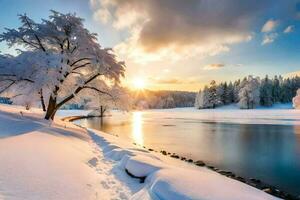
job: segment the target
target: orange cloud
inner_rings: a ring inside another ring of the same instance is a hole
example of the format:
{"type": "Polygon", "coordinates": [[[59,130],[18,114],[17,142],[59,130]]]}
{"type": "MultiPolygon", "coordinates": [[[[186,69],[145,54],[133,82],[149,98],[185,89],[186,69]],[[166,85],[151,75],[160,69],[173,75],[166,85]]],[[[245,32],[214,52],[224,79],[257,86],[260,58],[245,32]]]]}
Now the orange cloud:
{"type": "Polygon", "coordinates": [[[152,77],[151,81],[156,84],[191,84],[198,83],[200,82],[194,79],[190,79],[192,78],[188,79],[173,78],[167,79],[153,79],[152,77]]]}
{"type": "Polygon", "coordinates": [[[210,64],[203,67],[204,70],[214,70],[222,68],[226,65],[225,64],[219,63],[213,63],[215,64],[210,64]]]}

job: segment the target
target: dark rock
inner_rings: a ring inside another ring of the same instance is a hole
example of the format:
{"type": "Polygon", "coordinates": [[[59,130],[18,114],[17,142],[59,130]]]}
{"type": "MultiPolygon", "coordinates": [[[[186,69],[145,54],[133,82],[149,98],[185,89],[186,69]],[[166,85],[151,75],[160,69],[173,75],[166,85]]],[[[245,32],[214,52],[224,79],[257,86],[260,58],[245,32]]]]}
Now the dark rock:
{"type": "Polygon", "coordinates": [[[227,176],[228,177],[235,177],[235,174],[229,171],[219,170],[218,172],[223,175],[227,176]]]}
{"type": "Polygon", "coordinates": [[[175,154],[172,154],[171,157],[174,158],[179,159],[179,156],[175,154]]]}
{"type": "Polygon", "coordinates": [[[247,183],[250,185],[256,188],[257,188],[257,184],[256,184],[252,182],[249,182],[251,183],[247,183]]]}
{"type": "Polygon", "coordinates": [[[153,149],[150,148],[147,150],[151,151],[155,151],[153,149]]]}
{"type": "Polygon", "coordinates": [[[214,171],[219,171],[219,169],[213,166],[207,166],[208,168],[214,171]]]}
{"type": "Polygon", "coordinates": [[[196,165],[199,166],[205,166],[205,163],[203,161],[199,160],[193,163],[196,165]]]}
{"type": "Polygon", "coordinates": [[[186,160],[187,162],[192,163],[194,161],[191,159],[186,160]]]}
{"type": "Polygon", "coordinates": [[[181,161],[182,159],[183,161],[187,159],[185,157],[181,157],[181,161]]]}
{"type": "Polygon", "coordinates": [[[235,178],[235,179],[241,182],[245,182],[244,183],[246,182],[244,178],[239,176],[238,176],[236,177],[235,178]]]}
{"type": "Polygon", "coordinates": [[[272,189],[268,187],[269,188],[265,188],[261,190],[267,193],[272,194],[273,192],[273,190],[272,189]]]}
{"type": "Polygon", "coordinates": [[[167,152],[163,150],[163,151],[160,152],[164,155],[167,155],[167,152]]]}
{"type": "Polygon", "coordinates": [[[260,183],[262,182],[258,179],[252,178],[250,178],[250,182],[251,181],[255,183],[260,183]]]}
{"type": "Polygon", "coordinates": [[[169,152],[166,154],[171,155],[171,153],[169,152]]]}

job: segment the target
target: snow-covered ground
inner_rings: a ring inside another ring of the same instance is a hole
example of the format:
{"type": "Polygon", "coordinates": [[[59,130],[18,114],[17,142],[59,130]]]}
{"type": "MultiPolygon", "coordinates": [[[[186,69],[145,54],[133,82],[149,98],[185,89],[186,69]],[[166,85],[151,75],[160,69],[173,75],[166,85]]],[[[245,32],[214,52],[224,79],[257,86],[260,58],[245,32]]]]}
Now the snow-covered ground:
{"type": "Polygon", "coordinates": [[[239,109],[237,105],[231,105],[219,107],[215,109],[207,109],[185,108],[163,109],[144,110],[144,115],[147,115],[147,113],[151,113],[151,117],[156,118],[158,121],[160,118],[169,119],[184,119],[201,121],[208,122],[219,122],[230,123],[253,124],[260,124],[295,125],[300,125],[300,110],[293,109],[291,104],[277,104],[272,107],[261,107],[254,109],[246,110],[248,109],[239,109]]]}
{"type": "Polygon", "coordinates": [[[25,111],[21,107],[0,105],[0,195],[0,199],[102,199],[170,199],[174,200],[193,199],[276,199],[266,193],[250,186],[224,176],[205,168],[197,167],[193,165],[138,148],[126,141],[122,141],[117,137],[94,130],[87,130],[76,126],[68,122],[64,122],[58,119],[51,123],[42,119],[40,110],[25,111]],[[128,176],[127,172],[136,177],[146,177],[145,182],[141,184],[139,179],[128,176]]]}

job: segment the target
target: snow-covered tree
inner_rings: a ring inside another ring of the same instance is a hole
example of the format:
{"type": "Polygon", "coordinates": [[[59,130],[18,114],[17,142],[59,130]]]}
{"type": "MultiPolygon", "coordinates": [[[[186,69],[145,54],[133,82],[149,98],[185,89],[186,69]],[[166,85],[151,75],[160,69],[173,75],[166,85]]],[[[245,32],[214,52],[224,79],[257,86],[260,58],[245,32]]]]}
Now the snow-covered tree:
{"type": "Polygon", "coordinates": [[[280,96],[281,90],[282,78],[281,76],[277,77],[279,76],[275,76],[273,80],[272,94],[273,102],[275,103],[280,102],[280,96]]]}
{"type": "Polygon", "coordinates": [[[195,108],[199,109],[200,107],[200,102],[199,104],[200,96],[202,92],[200,89],[199,91],[196,95],[194,105],[195,108]]]}
{"type": "Polygon", "coordinates": [[[300,109],[300,88],[299,90],[298,88],[297,93],[295,97],[294,96],[292,100],[293,104],[293,107],[296,109],[300,109]]]}
{"type": "Polygon", "coordinates": [[[196,101],[196,108],[200,109],[211,108],[212,108],[212,105],[210,101],[210,92],[208,87],[206,85],[202,91],[200,90],[197,96],[196,101]]]}
{"type": "Polygon", "coordinates": [[[291,101],[294,96],[295,95],[293,91],[292,80],[289,78],[288,78],[284,80],[281,87],[281,98],[280,98],[282,103],[284,103],[291,102],[291,101]]]}
{"type": "Polygon", "coordinates": [[[239,96],[240,84],[240,80],[238,80],[234,82],[234,86],[232,87],[234,87],[233,92],[234,101],[236,104],[239,100],[239,96]]]}
{"type": "Polygon", "coordinates": [[[241,82],[241,87],[239,93],[239,104],[240,108],[245,109],[252,109],[259,105],[260,99],[260,85],[259,78],[255,78],[251,76],[247,76],[249,77],[245,79],[241,82]]]}
{"type": "Polygon", "coordinates": [[[220,99],[218,98],[217,91],[217,86],[215,81],[213,80],[212,80],[208,89],[208,102],[206,107],[209,108],[214,108],[218,105],[220,104],[220,99]]]}
{"type": "Polygon", "coordinates": [[[222,83],[217,86],[216,93],[217,98],[216,96],[217,100],[218,98],[217,105],[218,106],[225,105],[226,103],[226,97],[227,87],[227,83],[225,82],[226,83],[222,83]]]}
{"type": "Polygon", "coordinates": [[[261,82],[260,91],[260,104],[263,106],[272,106],[273,104],[273,100],[272,91],[273,89],[272,80],[269,79],[267,75],[261,82]]]}
{"type": "Polygon", "coordinates": [[[62,14],[52,10],[49,19],[43,19],[41,23],[37,23],[25,15],[20,15],[21,26],[16,29],[8,29],[0,35],[0,42],[5,41],[10,46],[18,45],[25,49],[21,54],[15,57],[9,56],[2,56],[0,60],[0,80],[4,86],[1,85],[1,91],[21,92],[15,89],[21,86],[32,92],[21,94],[28,97],[34,93],[40,96],[41,102],[44,102],[46,110],[45,119],[53,119],[57,110],[66,103],[79,96],[84,92],[90,95],[89,91],[93,91],[105,95],[112,96],[113,91],[110,86],[120,83],[120,78],[124,76],[125,66],[123,62],[118,62],[115,56],[110,49],[103,49],[99,44],[97,40],[97,35],[88,31],[83,24],[83,20],[74,14],[62,14]]]}
{"type": "Polygon", "coordinates": [[[116,85],[110,90],[114,90],[113,91],[111,96],[102,94],[95,91],[94,92],[93,96],[88,103],[87,107],[94,110],[92,114],[96,116],[104,117],[104,113],[110,110],[114,109],[118,109],[126,111],[130,110],[132,106],[132,102],[129,93],[126,89],[121,87],[117,85],[116,85]]]}
{"type": "Polygon", "coordinates": [[[230,104],[234,102],[235,102],[234,99],[234,87],[232,83],[233,82],[229,82],[228,87],[227,85],[227,89],[225,93],[225,104],[230,104]]]}
{"type": "Polygon", "coordinates": [[[32,102],[29,104],[34,105],[40,100],[42,107],[45,112],[46,109],[43,95],[44,93],[42,89],[47,87],[47,83],[51,83],[52,76],[49,76],[54,73],[53,69],[61,60],[60,56],[55,56],[55,55],[42,52],[38,51],[20,51],[18,55],[14,57],[6,55],[2,61],[0,60],[0,80],[1,86],[0,93],[5,92],[7,96],[11,98],[14,102],[21,105],[25,102],[32,102]]]}

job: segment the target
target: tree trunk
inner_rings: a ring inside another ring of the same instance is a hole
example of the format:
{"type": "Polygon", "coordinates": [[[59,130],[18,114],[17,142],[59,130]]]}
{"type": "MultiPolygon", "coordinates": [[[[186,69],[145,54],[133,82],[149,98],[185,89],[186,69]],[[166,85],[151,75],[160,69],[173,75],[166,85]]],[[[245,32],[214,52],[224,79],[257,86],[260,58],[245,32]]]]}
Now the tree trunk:
{"type": "Polygon", "coordinates": [[[42,108],[45,113],[46,109],[46,108],[44,100],[42,88],[40,91],[40,97],[42,108]]]}
{"type": "Polygon", "coordinates": [[[57,111],[56,98],[54,98],[51,96],[50,96],[48,105],[45,117],[45,119],[49,120],[50,118],[53,119],[56,112],[57,111]]]}
{"type": "Polygon", "coordinates": [[[104,106],[100,106],[100,117],[103,117],[104,112],[103,107],[104,106]]]}

